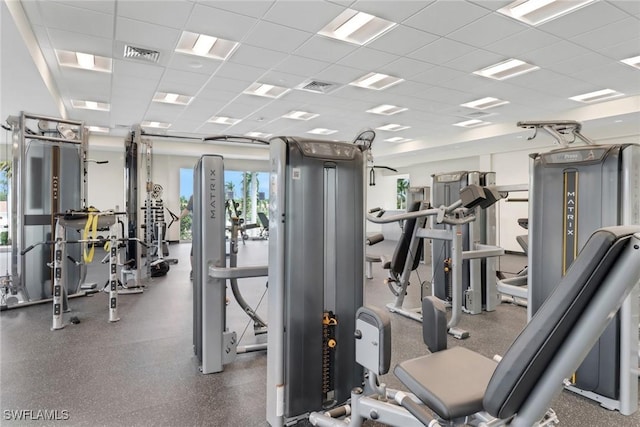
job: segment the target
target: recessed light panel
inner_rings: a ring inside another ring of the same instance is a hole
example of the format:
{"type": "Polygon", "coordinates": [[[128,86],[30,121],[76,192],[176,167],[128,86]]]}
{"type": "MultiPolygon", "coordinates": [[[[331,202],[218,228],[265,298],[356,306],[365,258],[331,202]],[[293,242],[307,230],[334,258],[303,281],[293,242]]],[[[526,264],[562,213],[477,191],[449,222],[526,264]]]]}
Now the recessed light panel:
{"type": "Polygon", "coordinates": [[[193,97],[185,95],[182,95],[174,93],[156,92],[153,99],[154,102],[158,102],[179,105],[188,105],[192,101],[193,97]]]}
{"type": "Polygon", "coordinates": [[[640,69],[640,55],[638,56],[632,57],[630,58],[622,59],[621,62],[627,65],[631,66],[635,68],[640,69]]]}
{"type": "Polygon", "coordinates": [[[382,90],[404,81],[403,79],[391,76],[385,74],[377,73],[372,72],[348,84],[369,89],[382,90]]]}
{"type": "Polygon", "coordinates": [[[318,33],[318,34],[339,40],[359,45],[364,45],[386,32],[397,25],[396,23],[362,12],[351,9],[347,9],[339,15],[322,29],[318,33]]]}
{"type": "Polygon", "coordinates": [[[261,138],[266,139],[272,136],[273,135],[265,133],[257,132],[249,132],[244,135],[246,136],[256,138],[261,138]]]}
{"type": "Polygon", "coordinates": [[[338,130],[335,130],[323,128],[316,128],[311,130],[306,132],[306,133],[320,135],[330,135],[338,132],[338,130]]]}
{"type": "Polygon", "coordinates": [[[597,91],[571,97],[569,99],[580,102],[586,103],[590,103],[609,99],[619,97],[624,95],[624,94],[611,89],[605,89],[597,91]]]}
{"type": "Polygon", "coordinates": [[[236,119],[228,117],[220,116],[214,116],[210,118],[207,122],[211,123],[227,125],[234,125],[240,122],[242,120],[240,119],[236,119]]]}
{"type": "Polygon", "coordinates": [[[409,109],[392,105],[384,104],[381,105],[366,111],[366,112],[375,114],[384,115],[390,116],[407,110],[409,109]]]}
{"type": "Polygon", "coordinates": [[[495,107],[509,103],[509,101],[501,100],[497,98],[491,97],[486,97],[477,100],[462,104],[461,106],[475,109],[482,110],[495,107]]]}
{"type": "Polygon", "coordinates": [[[110,58],[85,53],[60,50],[55,50],[56,55],[59,65],[69,67],[77,68],[94,71],[105,72],[110,73],[112,70],[112,59],[110,58]]]}
{"type": "Polygon", "coordinates": [[[475,119],[471,119],[473,120],[469,120],[452,124],[455,126],[469,128],[482,126],[490,124],[490,122],[486,122],[481,120],[475,119]]]}
{"type": "Polygon", "coordinates": [[[89,132],[102,133],[109,133],[109,129],[108,127],[94,126],[88,126],[87,129],[89,132]]]}
{"type": "Polygon", "coordinates": [[[383,140],[387,142],[398,143],[403,143],[412,141],[412,139],[405,138],[399,137],[394,137],[390,138],[383,140]]]}
{"type": "Polygon", "coordinates": [[[290,89],[282,87],[263,83],[255,82],[242,93],[253,95],[266,97],[273,98],[278,98],[287,93],[290,89]]]}
{"type": "Polygon", "coordinates": [[[237,47],[240,43],[207,35],[183,31],[175,51],[181,53],[193,55],[220,60],[226,60],[237,47]]]}
{"type": "Polygon", "coordinates": [[[535,26],[539,25],[574,11],[591,3],[596,0],[518,0],[505,7],[498,10],[500,13],[530,25],[535,26]]]}
{"type": "Polygon", "coordinates": [[[538,70],[539,67],[517,59],[510,59],[474,72],[474,74],[497,80],[502,80],[533,71],[538,70]]]}
{"type": "Polygon", "coordinates": [[[378,130],[389,131],[394,131],[392,132],[398,131],[405,130],[410,128],[410,126],[405,126],[397,124],[388,124],[383,126],[375,128],[378,130]]]}
{"type": "Polygon", "coordinates": [[[303,120],[306,121],[315,118],[319,116],[319,114],[309,113],[311,112],[299,111],[292,111],[282,116],[284,118],[299,120],[303,120]]]}
{"type": "Polygon", "coordinates": [[[171,125],[170,123],[153,121],[143,121],[141,124],[142,127],[153,128],[164,129],[168,129],[171,125]]]}
{"type": "Polygon", "coordinates": [[[72,98],[71,103],[73,108],[78,109],[86,109],[98,111],[110,111],[110,104],[101,102],[94,101],[74,100],[72,98]]]}

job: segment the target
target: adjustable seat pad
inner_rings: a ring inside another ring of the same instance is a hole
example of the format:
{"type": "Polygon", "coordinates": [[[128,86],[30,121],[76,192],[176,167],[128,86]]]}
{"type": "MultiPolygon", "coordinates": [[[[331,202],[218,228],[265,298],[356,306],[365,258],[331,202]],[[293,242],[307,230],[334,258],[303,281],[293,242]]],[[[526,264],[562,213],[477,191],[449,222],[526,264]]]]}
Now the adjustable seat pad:
{"type": "Polygon", "coordinates": [[[462,347],[456,347],[403,362],[395,367],[394,373],[405,386],[443,419],[450,420],[472,414],[482,410],[482,402],[486,388],[497,365],[495,361],[462,347]]]}
{"type": "MultiPolygon", "coordinates": [[[[407,258],[412,241],[413,235],[417,220],[415,217],[404,221],[403,230],[398,243],[395,249],[392,260],[388,263],[386,261],[383,265],[383,269],[390,269],[393,274],[401,275],[405,267],[405,263],[407,258]]],[[[419,263],[423,249],[423,245],[419,244],[413,261],[412,270],[416,269],[419,263]]],[[[420,210],[421,205],[421,201],[415,201],[412,206],[410,206],[407,212],[414,212],[420,210]]]]}

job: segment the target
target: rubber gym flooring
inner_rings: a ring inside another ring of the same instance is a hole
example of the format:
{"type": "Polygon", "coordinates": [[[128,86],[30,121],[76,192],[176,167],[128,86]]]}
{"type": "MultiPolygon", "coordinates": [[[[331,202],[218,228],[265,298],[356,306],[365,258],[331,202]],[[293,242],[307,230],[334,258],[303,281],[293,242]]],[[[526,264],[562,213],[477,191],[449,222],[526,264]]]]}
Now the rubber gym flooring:
{"type": "MultiPolygon", "coordinates": [[[[143,294],[119,296],[121,321],[112,324],[108,322],[107,293],[70,300],[73,312],[65,315],[65,322],[72,315],[80,318],[80,323],[51,332],[51,306],[47,304],[5,311],[0,316],[0,425],[123,426],[266,426],[265,411],[266,353],[241,354],[220,374],[200,375],[192,347],[192,287],[189,278],[189,244],[171,245],[171,256],[180,259],[166,276],[152,281],[143,294]],[[12,421],[10,411],[29,411],[36,417],[39,410],[58,411],[59,421],[12,421]]],[[[460,325],[472,335],[462,342],[449,337],[449,346],[462,345],[490,357],[504,352],[526,322],[526,308],[503,303],[496,311],[474,316],[464,315],[460,325]]],[[[628,417],[600,408],[598,404],[564,390],[552,403],[562,426],[586,427],[591,426],[640,426],[640,413],[628,417]]],[[[418,322],[392,314],[393,367],[398,361],[422,355],[426,352],[418,322]]],[[[266,336],[254,337],[252,325],[232,297],[228,309],[228,327],[242,336],[241,343],[265,342],[266,336]]],[[[365,303],[382,306],[391,300],[391,293],[382,282],[386,274],[374,263],[374,278],[365,282],[365,303]]],[[[259,304],[258,313],[266,318],[266,277],[239,281],[243,294],[252,307],[259,304]]],[[[267,263],[267,241],[250,241],[239,249],[239,265],[263,265],[267,263]]],[[[431,279],[429,265],[421,265],[413,275],[406,306],[418,306],[419,282],[431,279]]],[[[503,257],[501,270],[516,272],[527,262],[523,256],[503,257]]],[[[106,280],[107,266],[93,263],[88,277],[101,284],[106,280]]],[[[394,242],[386,241],[367,249],[373,253],[392,255],[394,242]]],[[[403,388],[392,373],[382,378],[390,387],[403,388]]]]}

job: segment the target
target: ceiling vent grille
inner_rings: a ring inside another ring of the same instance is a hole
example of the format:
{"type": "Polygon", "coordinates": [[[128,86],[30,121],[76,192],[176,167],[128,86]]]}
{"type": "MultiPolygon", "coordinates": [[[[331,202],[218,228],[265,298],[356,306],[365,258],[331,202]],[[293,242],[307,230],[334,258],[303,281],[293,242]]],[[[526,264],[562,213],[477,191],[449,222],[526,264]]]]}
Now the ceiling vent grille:
{"type": "Polygon", "coordinates": [[[331,92],[336,89],[338,85],[335,83],[319,81],[320,80],[307,80],[296,87],[296,89],[307,91],[315,93],[326,94],[331,92]]]}
{"type": "Polygon", "coordinates": [[[158,51],[137,47],[129,45],[125,45],[124,50],[124,59],[135,59],[153,63],[158,63],[160,55],[160,52],[158,51]]]}
{"type": "Polygon", "coordinates": [[[478,112],[472,112],[464,115],[464,117],[472,118],[474,119],[478,119],[485,118],[485,117],[493,115],[493,113],[486,112],[480,111],[476,111],[478,112]]]}

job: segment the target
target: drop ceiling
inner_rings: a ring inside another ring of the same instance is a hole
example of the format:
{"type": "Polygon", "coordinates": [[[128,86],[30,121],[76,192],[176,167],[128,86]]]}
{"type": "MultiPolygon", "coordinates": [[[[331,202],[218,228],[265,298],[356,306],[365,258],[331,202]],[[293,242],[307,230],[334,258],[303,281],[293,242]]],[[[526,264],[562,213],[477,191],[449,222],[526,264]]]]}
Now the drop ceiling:
{"type": "MultiPolygon", "coordinates": [[[[623,0],[596,1],[569,14],[535,27],[510,18],[496,11],[513,1],[472,0],[436,1],[312,1],[23,1],[7,0],[24,10],[24,23],[12,12],[16,26],[25,25],[36,37],[18,42],[2,43],[3,91],[10,92],[7,83],[15,79],[23,85],[45,88],[30,64],[24,64],[25,73],[17,73],[19,61],[32,60],[34,50],[41,52],[52,78],[53,96],[44,89],[40,105],[35,94],[27,110],[39,114],[38,105],[53,107],[61,101],[67,117],[86,121],[88,125],[107,127],[116,137],[138,122],[149,121],[169,123],[168,135],[260,134],[312,136],[306,132],[318,128],[336,131],[327,138],[351,141],[360,130],[396,124],[403,130],[377,130],[374,155],[404,163],[428,161],[430,150],[440,158],[449,150],[451,156],[522,149],[524,131],[514,125],[521,120],[573,119],[583,121],[583,132],[597,140],[640,135],[640,71],[619,60],[640,55],[640,2],[623,0]],[[347,8],[373,15],[398,24],[363,46],[329,38],[317,33],[347,8]],[[203,34],[240,43],[224,61],[175,52],[183,31],[203,34]],[[59,66],[55,50],[75,51],[112,58],[112,73],[106,73],[59,66]],[[476,71],[512,58],[537,66],[537,70],[504,80],[496,80],[476,75],[476,71]],[[370,73],[386,74],[403,80],[383,90],[366,89],[349,84],[370,73]],[[610,88],[624,95],[611,100],[586,104],[568,99],[574,96],[610,88]],[[256,82],[290,89],[276,99],[243,93],[256,82]],[[126,45],[160,52],[157,64],[123,57],[126,45]],[[194,97],[187,106],[152,101],[158,91],[194,97]],[[489,96],[509,103],[482,110],[460,106],[489,96]],[[108,103],[110,111],[94,111],[72,107],[72,99],[108,103]],[[333,84],[325,94],[296,89],[313,80],[333,84]],[[391,116],[366,112],[383,104],[407,109],[391,116]],[[318,115],[306,121],[282,117],[293,110],[318,115]],[[477,118],[489,124],[467,129],[453,124],[477,118]],[[240,120],[232,125],[208,122],[213,116],[240,120]],[[385,142],[393,138],[402,142],[385,142]]],[[[3,25],[3,38],[12,37],[7,28],[3,25]]]]}

